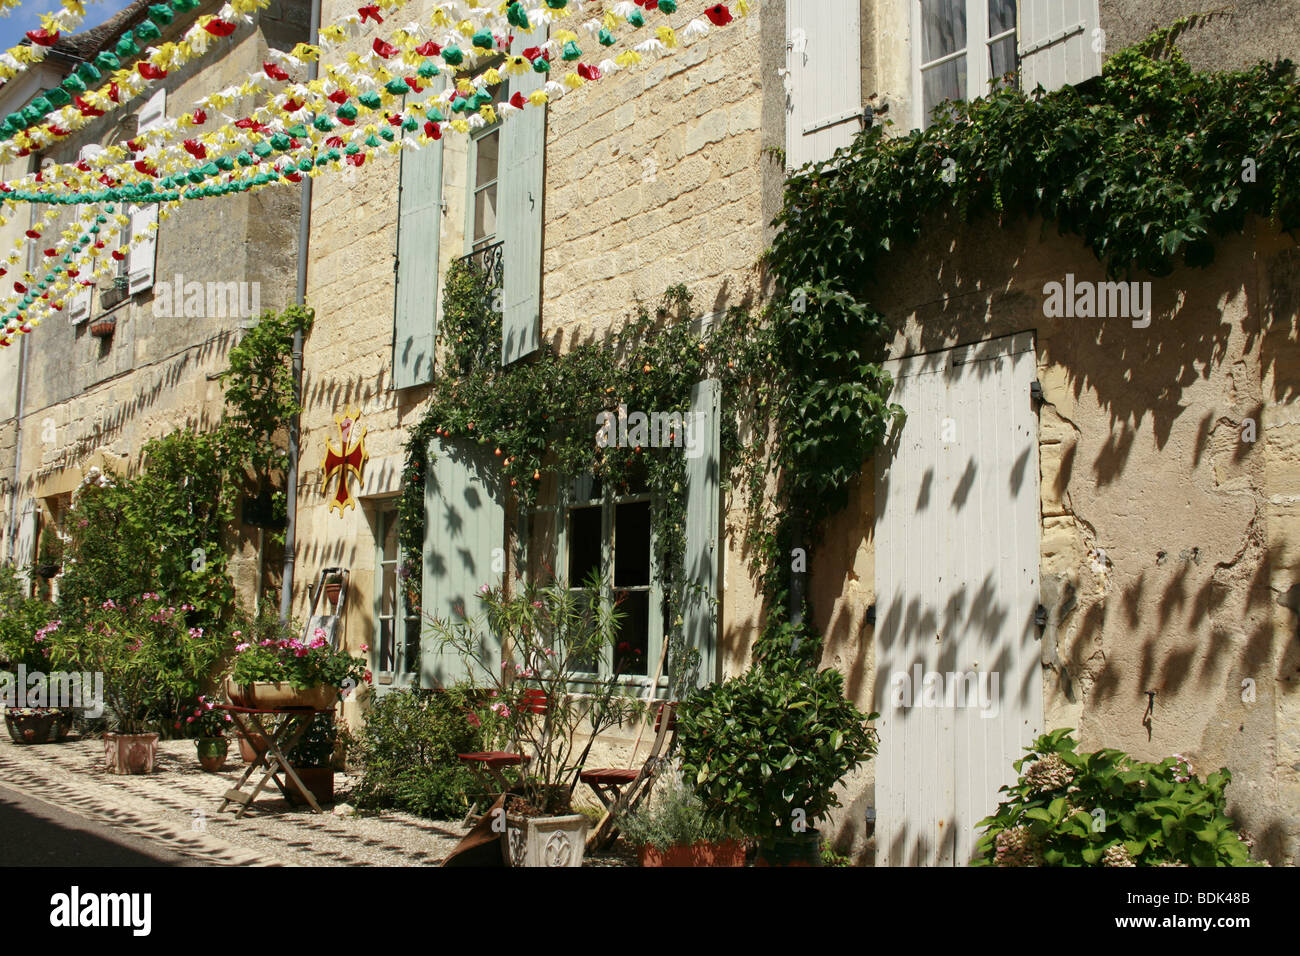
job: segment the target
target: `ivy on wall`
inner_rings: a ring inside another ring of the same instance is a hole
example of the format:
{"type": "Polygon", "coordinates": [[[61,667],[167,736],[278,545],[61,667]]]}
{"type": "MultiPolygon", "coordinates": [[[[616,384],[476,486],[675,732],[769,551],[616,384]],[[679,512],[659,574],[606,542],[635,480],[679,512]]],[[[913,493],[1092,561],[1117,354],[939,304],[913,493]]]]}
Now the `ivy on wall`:
{"type": "Polygon", "coordinates": [[[952,213],[963,222],[990,219],[999,225],[1020,217],[1041,216],[1065,234],[1078,235],[1114,278],[1139,269],[1160,277],[1183,265],[1200,267],[1212,262],[1217,239],[1242,230],[1249,215],[1271,219],[1289,233],[1300,227],[1300,93],[1289,61],[1232,72],[1197,72],[1171,43],[1194,19],[1187,18],[1108,58],[1100,78],[1053,92],[1001,89],[975,102],[945,103],[929,128],[896,138],[876,125],[827,162],[807,167],[789,181],[768,262],[786,293],[771,309],[782,376],[775,432],[787,513],[812,525],[845,506],[848,490],[902,411],[887,402],[891,382],[881,369],[886,322],[867,300],[870,282],[940,213],[952,213]]]}

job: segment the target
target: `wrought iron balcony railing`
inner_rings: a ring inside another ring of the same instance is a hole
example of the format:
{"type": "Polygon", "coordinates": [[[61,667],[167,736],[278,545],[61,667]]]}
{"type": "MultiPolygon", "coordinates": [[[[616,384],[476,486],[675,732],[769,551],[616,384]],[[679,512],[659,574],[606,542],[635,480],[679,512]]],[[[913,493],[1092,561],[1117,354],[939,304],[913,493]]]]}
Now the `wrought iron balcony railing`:
{"type": "Polygon", "coordinates": [[[465,263],[487,278],[489,288],[500,289],[503,279],[504,260],[503,253],[503,242],[499,241],[474,251],[468,255],[461,257],[460,261],[465,263]]]}

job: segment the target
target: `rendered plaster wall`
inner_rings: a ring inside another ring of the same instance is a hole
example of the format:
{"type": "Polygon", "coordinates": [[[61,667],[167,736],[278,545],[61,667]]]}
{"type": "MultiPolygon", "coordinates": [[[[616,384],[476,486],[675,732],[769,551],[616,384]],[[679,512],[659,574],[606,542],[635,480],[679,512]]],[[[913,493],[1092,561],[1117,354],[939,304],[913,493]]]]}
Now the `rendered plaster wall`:
{"type": "MultiPolygon", "coordinates": [[[[213,377],[225,367],[226,354],[239,337],[241,303],[277,310],[293,300],[298,191],[290,187],[186,203],[169,217],[160,212],[154,289],[139,294],[115,312],[118,326],[109,340],[90,336],[87,322],[71,326],[64,313],[54,313],[29,337],[20,497],[45,498],[73,491],[90,465],[118,471],[136,468],[145,442],[183,427],[210,428],[220,418],[223,392],[213,377]],[[179,275],[182,287],[198,281],[203,287],[203,315],[187,314],[178,295],[167,309],[162,287],[174,287],[179,275]],[[206,296],[209,282],[237,289],[234,300],[206,296]]],[[[276,2],[254,27],[243,26],[217,55],[172,72],[164,82],[168,118],[188,112],[202,95],[244,82],[266,59],[268,33],[289,48],[305,35],[304,4],[276,2]]],[[[55,162],[74,162],[83,143],[115,143],[132,134],[134,117],[146,98],[141,97],[118,114],[110,114],[49,153],[55,162]]],[[[242,528],[231,570],[240,591],[249,599],[257,592],[256,532],[242,528]]],[[[73,221],[71,215],[46,228],[52,236],[73,221]]],[[[102,312],[98,291],[92,297],[92,320],[102,312]]],[[[12,362],[17,348],[5,350],[4,360],[12,362]]],[[[0,433],[12,435],[11,422],[0,433]]]]}
{"type": "MultiPolygon", "coordinates": [[[[1074,240],[1037,221],[964,229],[936,220],[916,247],[899,253],[906,265],[867,293],[898,330],[890,356],[925,352],[1033,329],[1044,399],[1040,413],[1041,519],[1041,599],[1050,619],[1041,641],[1045,728],[1075,727],[1083,750],[1114,746],[1151,761],[1181,752],[1201,774],[1226,766],[1234,773],[1229,795],[1233,811],[1273,863],[1296,859],[1300,649],[1297,638],[1300,435],[1295,396],[1300,257],[1293,243],[1261,223],[1222,244],[1212,267],[1153,280],[1154,314],[1150,328],[1135,329],[1128,320],[1045,319],[1043,285],[1073,272],[1078,280],[1105,280],[1096,260],[1074,240]],[[1149,728],[1143,721],[1150,689],[1157,693],[1149,728]]],[[[874,599],[872,469],[867,467],[843,520],[832,521],[813,561],[813,603],[827,639],[824,661],[845,671],[850,692],[865,709],[889,706],[873,680],[872,631],[864,616],[874,599]]],[[[866,850],[863,818],[873,799],[871,765],[850,784],[836,827],[838,838],[866,850]]]]}

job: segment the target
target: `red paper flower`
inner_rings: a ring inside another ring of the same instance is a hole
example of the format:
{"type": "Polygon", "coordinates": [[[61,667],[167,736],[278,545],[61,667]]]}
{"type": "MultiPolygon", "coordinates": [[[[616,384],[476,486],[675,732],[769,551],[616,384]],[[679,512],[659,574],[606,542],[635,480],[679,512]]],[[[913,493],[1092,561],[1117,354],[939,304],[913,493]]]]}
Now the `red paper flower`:
{"type": "Polygon", "coordinates": [[[193,114],[193,120],[196,125],[203,125],[206,121],[207,118],[206,113],[203,109],[197,109],[193,114]]]}
{"type": "Polygon", "coordinates": [[[516,91],[511,97],[510,104],[520,109],[523,109],[526,103],[526,99],[521,92],[516,91]]]}
{"type": "Polygon", "coordinates": [[[381,24],[384,22],[379,10],[378,5],[368,5],[357,8],[361,19],[362,24],[368,19],[372,19],[377,23],[381,24]]]}
{"type": "Polygon", "coordinates": [[[236,25],[220,19],[214,19],[204,25],[203,29],[212,35],[218,37],[229,37],[236,29],[236,25]]]}
{"type": "Polygon", "coordinates": [[[58,31],[50,32],[42,28],[26,32],[26,37],[39,46],[48,47],[53,45],[58,39],[60,35],[58,31]]]}
{"type": "Polygon", "coordinates": [[[290,99],[285,102],[284,108],[286,112],[291,113],[296,112],[302,109],[303,105],[302,103],[294,99],[290,99]]]}
{"type": "Polygon", "coordinates": [[[525,59],[531,62],[541,56],[541,51],[540,47],[534,46],[525,49],[522,54],[525,59]]]}
{"type": "Polygon", "coordinates": [[[116,261],[122,261],[126,258],[124,253],[120,250],[113,250],[111,254],[113,259],[116,261]]]}
{"type": "Polygon", "coordinates": [[[328,94],[328,99],[336,104],[340,105],[346,102],[349,98],[347,93],[343,90],[339,89],[328,94]]]}
{"type": "Polygon", "coordinates": [[[372,44],[372,48],[376,54],[383,58],[390,58],[399,52],[398,48],[376,36],[372,44]]]}
{"type": "Polygon", "coordinates": [[[57,249],[52,248],[48,248],[44,250],[44,255],[48,257],[53,257],[58,255],[57,249]]]}
{"type": "Polygon", "coordinates": [[[422,87],[418,85],[418,81],[413,77],[408,77],[403,78],[408,87],[414,92],[419,93],[423,91],[422,87]]]}
{"type": "Polygon", "coordinates": [[[289,74],[283,68],[276,64],[268,61],[263,63],[263,69],[269,78],[279,81],[284,81],[289,79],[289,74]]]}
{"type": "Polygon", "coordinates": [[[191,155],[200,160],[206,159],[207,153],[205,146],[194,138],[183,141],[183,148],[191,155]]]}
{"type": "Polygon", "coordinates": [[[148,80],[157,80],[163,78],[167,75],[167,71],[162,70],[146,61],[139,61],[137,64],[137,69],[141,76],[148,80]]]}
{"type": "Polygon", "coordinates": [[[78,96],[74,98],[74,103],[77,107],[83,116],[96,117],[104,115],[104,111],[91,106],[78,96]]]}
{"type": "Polygon", "coordinates": [[[301,175],[296,172],[291,172],[285,175],[285,177],[287,180],[295,184],[301,182],[301,175]]]}
{"type": "Polygon", "coordinates": [[[727,6],[724,4],[719,3],[708,8],[705,12],[706,15],[713,24],[717,26],[723,26],[731,22],[733,18],[727,6]]]}
{"type": "Polygon", "coordinates": [[[415,52],[423,56],[427,57],[440,55],[442,49],[440,45],[431,40],[415,48],[415,52]]]}
{"type": "Polygon", "coordinates": [[[588,66],[587,64],[579,63],[577,69],[580,76],[588,80],[597,80],[601,79],[602,75],[601,71],[596,66],[588,66]]]}
{"type": "Polygon", "coordinates": [[[346,161],[355,167],[359,167],[365,162],[365,154],[361,152],[346,156],[346,161]]]}
{"type": "Polygon", "coordinates": [[[26,236],[31,239],[38,239],[41,235],[40,231],[33,229],[28,229],[25,233],[26,236]]]}
{"type": "Polygon", "coordinates": [[[120,92],[116,83],[110,81],[108,94],[110,99],[115,103],[120,103],[120,92]]]}
{"type": "Polygon", "coordinates": [[[343,145],[343,141],[341,137],[337,136],[332,136],[326,139],[326,145],[332,148],[341,148],[343,145]]]}
{"type": "Polygon", "coordinates": [[[439,125],[431,121],[425,123],[424,127],[424,131],[426,135],[435,140],[440,139],[442,134],[439,125]]]}

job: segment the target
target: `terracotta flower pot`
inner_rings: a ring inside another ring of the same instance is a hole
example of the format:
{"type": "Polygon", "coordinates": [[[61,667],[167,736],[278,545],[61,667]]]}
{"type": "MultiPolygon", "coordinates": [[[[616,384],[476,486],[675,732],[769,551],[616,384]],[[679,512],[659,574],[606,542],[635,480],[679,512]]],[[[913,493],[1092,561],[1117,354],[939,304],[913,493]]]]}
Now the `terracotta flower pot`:
{"type": "Polygon", "coordinates": [[[637,849],[641,867],[741,867],[745,866],[746,850],[744,843],[734,839],[716,843],[699,841],[692,845],[676,845],[660,850],[649,844],[642,845],[637,849]]]}
{"type": "Polygon", "coordinates": [[[265,737],[257,734],[251,734],[249,738],[240,737],[239,746],[241,757],[246,763],[253,763],[257,758],[259,753],[265,752],[267,746],[265,737]]]}
{"type": "Polygon", "coordinates": [[[225,688],[228,698],[237,706],[268,709],[294,707],[311,707],[317,710],[331,710],[338,701],[338,689],[323,685],[299,690],[286,682],[256,682],[240,685],[227,679],[225,688]]]}
{"type": "MultiPolygon", "coordinates": [[[[304,785],[315,799],[318,805],[334,802],[334,770],[330,767],[295,767],[294,771],[301,779],[304,785]]],[[[287,774],[283,777],[290,803],[304,806],[307,802],[301,791],[291,778],[287,774]]]]}
{"type": "Polygon", "coordinates": [[[157,743],[160,736],[156,733],[138,734],[110,734],[105,735],[105,744],[106,770],[110,773],[119,775],[152,773],[155,768],[157,743]]]}
{"type": "Polygon", "coordinates": [[[585,843],[590,821],[583,813],[551,817],[521,817],[507,814],[506,831],[502,836],[502,847],[506,865],[513,867],[581,867],[585,852],[585,843]]]}
{"type": "Polygon", "coordinates": [[[203,770],[210,773],[219,771],[224,764],[228,751],[229,743],[225,737],[198,738],[195,742],[199,762],[203,770]]]}

